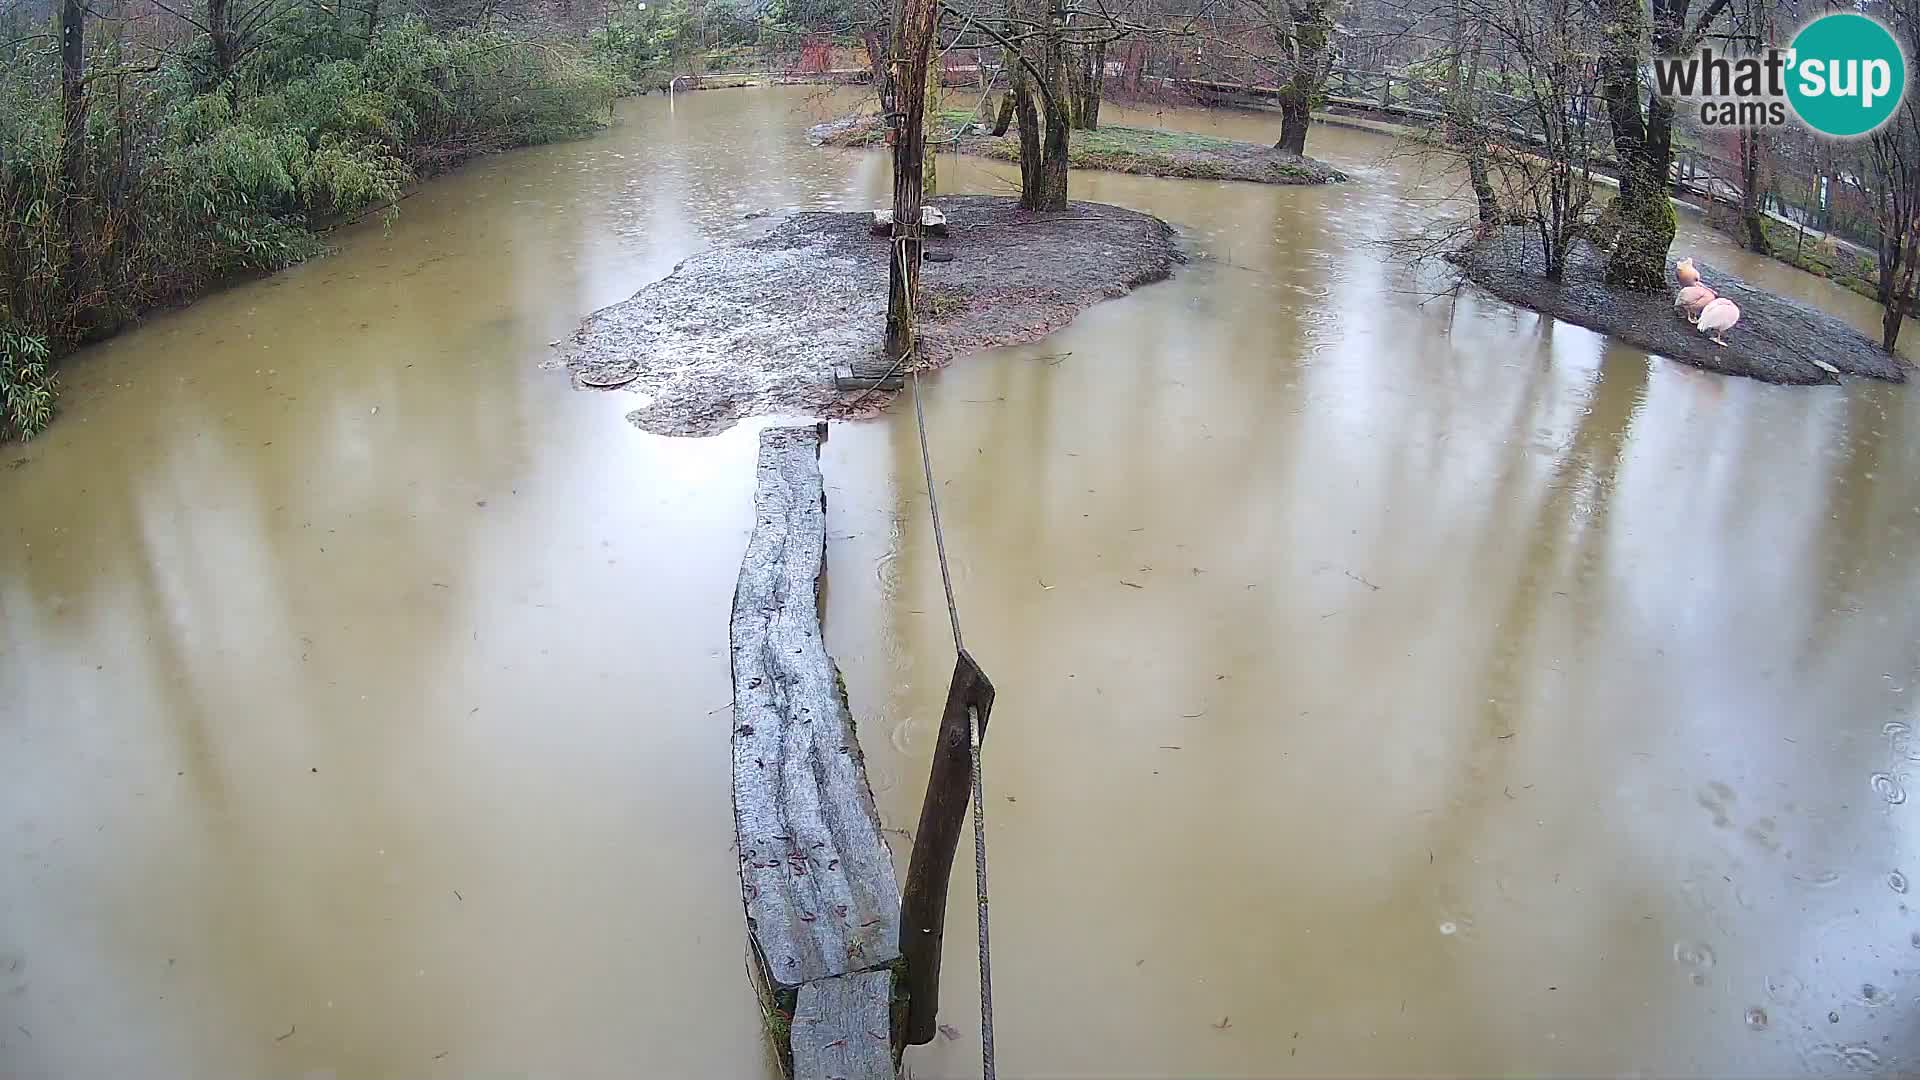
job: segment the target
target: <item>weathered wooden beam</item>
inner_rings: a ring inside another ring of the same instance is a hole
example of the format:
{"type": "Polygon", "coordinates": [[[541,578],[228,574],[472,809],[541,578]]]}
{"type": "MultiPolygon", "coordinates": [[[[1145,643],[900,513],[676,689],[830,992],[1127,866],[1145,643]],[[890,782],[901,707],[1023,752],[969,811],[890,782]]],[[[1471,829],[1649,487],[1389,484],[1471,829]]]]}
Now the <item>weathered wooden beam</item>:
{"type": "Polygon", "coordinates": [[[880,969],[806,983],[799,991],[791,1028],[793,1074],[797,1080],[892,1080],[896,1073],[890,1028],[892,972],[880,969]]]}
{"type": "Polygon", "coordinates": [[[818,457],[826,426],[770,428],[761,434],[753,528],[736,588],[730,626],[734,688],[733,781],[741,882],[757,984],[770,1015],[791,1015],[791,1023],[773,1028],[795,1080],[892,1080],[898,1060],[890,1009],[894,962],[899,958],[899,893],[842,684],[821,637],[819,583],[825,567],[825,497],[818,457]]]}
{"type": "Polygon", "coordinates": [[[983,741],[995,693],[991,682],[965,650],[958,655],[937,735],[927,787],[910,860],[900,922],[902,952],[906,960],[903,982],[908,1001],[905,1042],[913,1046],[931,1042],[937,1030],[938,992],[947,895],[955,851],[971,794],[972,758],[969,709],[974,711],[983,741]]]}
{"type": "Polygon", "coordinates": [[[735,813],[743,891],[752,940],[769,984],[781,988],[885,965],[898,956],[898,889],[864,770],[863,758],[838,674],[821,638],[818,583],[826,562],[824,489],[818,462],[821,435],[815,427],[767,429],[761,436],[754,527],[737,584],[730,627],[735,699],[733,745],[735,813]]]}
{"type": "Polygon", "coordinates": [[[901,389],[905,379],[900,373],[898,365],[874,363],[858,365],[839,365],[834,368],[835,388],[843,392],[847,391],[877,389],[890,391],[901,389]]]}

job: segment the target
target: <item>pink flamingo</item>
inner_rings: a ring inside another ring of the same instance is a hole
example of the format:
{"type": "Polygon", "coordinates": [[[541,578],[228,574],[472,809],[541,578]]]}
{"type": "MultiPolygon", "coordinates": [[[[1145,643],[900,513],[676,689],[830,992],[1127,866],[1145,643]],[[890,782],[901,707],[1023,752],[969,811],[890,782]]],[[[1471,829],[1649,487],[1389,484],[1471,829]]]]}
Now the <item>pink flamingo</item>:
{"type": "Polygon", "coordinates": [[[1710,287],[1696,284],[1684,287],[1676,293],[1674,303],[1675,309],[1684,309],[1689,322],[1696,322],[1702,310],[1718,296],[1710,287]]]}
{"type": "Polygon", "coordinates": [[[1740,317],[1740,310],[1734,302],[1725,298],[1716,298],[1707,304],[1701,312],[1696,323],[1699,331],[1712,337],[1715,342],[1723,346],[1727,344],[1721,335],[1735,325],[1740,317]]]}
{"type": "Polygon", "coordinates": [[[1700,280],[1700,275],[1694,266],[1692,256],[1678,262],[1675,269],[1675,275],[1678,282],[1682,287],[1697,285],[1700,280]]]}

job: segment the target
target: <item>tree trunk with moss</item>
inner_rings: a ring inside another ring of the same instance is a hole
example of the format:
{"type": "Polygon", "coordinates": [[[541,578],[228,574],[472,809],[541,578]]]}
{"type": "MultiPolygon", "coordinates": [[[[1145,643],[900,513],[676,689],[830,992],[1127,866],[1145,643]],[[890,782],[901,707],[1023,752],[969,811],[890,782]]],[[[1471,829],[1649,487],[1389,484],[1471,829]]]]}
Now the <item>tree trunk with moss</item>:
{"type": "Polygon", "coordinates": [[[1067,56],[1063,30],[1065,19],[1063,0],[1051,0],[1051,8],[1043,36],[1044,56],[1042,71],[1047,81],[1047,107],[1045,111],[1044,145],[1041,156],[1037,197],[1030,209],[1046,211],[1066,210],[1068,201],[1068,177],[1071,103],[1067,84],[1067,56]]]}
{"type": "Polygon", "coordinates": [[[1728,7],[1727,0],[1711,0],[1695,26],[1689,28],[1686,19],[1690,0],[1651,0],[1651,12],[1645,0],[1602,0],[1601,14],[1609,40],[1599,59],[1600,93],[1607,107],[1622,187],[1612,209],[1617,232],[1607,266],[1606,283],[1617,288],[1638,291],[1662,291],[1666,286],[1666,258],[1676,231],[1676,220],[1668,194],[1674,119],[1673,102],[1655,91],[1643,105],[1641,66],[1648,55],[1680,55],[1692,51],[1716,17],[1728,7]]]}
{"type": "Polygon", "coordinates": [[[1278,94],[1282,116],[1282,131],[1275,148],[1303,156],[1313,108],[1324,103],[1325,83],[1331,68],[1334,0],[1305,0],[1304,4],[1289,4],[1286,15],[1290,41],[1289,51],[1290,71],[1278,94]]]}
{"type": "Polygon", "coordinates": [[[1014,115],[1015,102],[1013,93],[1010,91],[1001,97],[997,113],[992,129],[992,135],[997,138],[1004,137],[1011,126],[1014,115]]]}

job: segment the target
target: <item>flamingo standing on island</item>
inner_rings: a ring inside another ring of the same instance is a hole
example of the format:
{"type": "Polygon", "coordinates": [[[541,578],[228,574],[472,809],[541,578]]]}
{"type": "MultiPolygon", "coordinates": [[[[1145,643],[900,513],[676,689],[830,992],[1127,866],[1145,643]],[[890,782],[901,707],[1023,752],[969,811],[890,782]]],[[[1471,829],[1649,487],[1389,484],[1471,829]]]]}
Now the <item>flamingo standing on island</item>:
{"type": "Polygon", "coordinates": [[[1675,294],[1674,305],[1676,309],[1684,309],[1688,322],[1697,322],[1702,310],[1711,302],[1717,298],[1717,294],[1710,288],[1703,285],[1695,284],[1683,287],[1675,294]]]}
{"type": "Polygon", "coordinates": [[[1705,305],[1696,322],[1699,331],[1710,336],[1715,342],[1723,346],[1727,344],[1721,335],[1736,324],[1740,317],[1740,310],[1734,302],[1725,298],[1717,298],[1705,305]]]}

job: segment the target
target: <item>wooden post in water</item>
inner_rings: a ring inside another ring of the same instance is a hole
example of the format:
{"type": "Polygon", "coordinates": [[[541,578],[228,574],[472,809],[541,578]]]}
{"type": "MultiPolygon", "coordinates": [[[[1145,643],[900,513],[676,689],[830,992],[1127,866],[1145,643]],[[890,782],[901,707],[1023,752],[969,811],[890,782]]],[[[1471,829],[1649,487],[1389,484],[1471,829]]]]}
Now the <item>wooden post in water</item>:
{"type": "Polygon", "coordinates": [[[941,720],[902,899],[899,948],[905,961],[904,984],[908,1000],[905,1042],[913,1046],[930,1042],[936,1033],[941,955],[948,888],[956,847],[971,794],[972,767],[969,710],[975,712],[982,741],[995,695],[991,682],[964,649],[958,655],[941,720]]]}
{"type": "Polygon", "coordinates": [[[938,22],[938,0],[900,0],[891,62],[895,112],[888,118],[893,127],[893,240],[889,258],[889,297],[885,346],[889,361],[897,361],[911,350],[914,341],[913,306],[921,271],[922,249],[923,160],[926,141],[925,119],[928,73],[938,22]]]}

